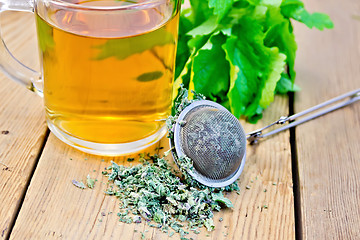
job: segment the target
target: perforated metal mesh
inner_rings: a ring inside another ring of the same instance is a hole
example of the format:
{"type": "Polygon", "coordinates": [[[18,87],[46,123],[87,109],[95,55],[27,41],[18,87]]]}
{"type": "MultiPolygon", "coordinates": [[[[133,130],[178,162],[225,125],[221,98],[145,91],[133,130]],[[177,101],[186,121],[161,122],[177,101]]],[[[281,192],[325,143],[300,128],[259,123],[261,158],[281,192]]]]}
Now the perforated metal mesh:
{"type": "Polygon", "coordinates": [[[205,177],[214,180],[218,180],[225,179],[233,175],[239,168],[242,160],[246,151],[246,135],[239,121],[231,113],[226,110],[225,111],[209,105],[200,105],[190,110],[181,121],[183,123],[180,132],[180,137],[179,141],[183,152],[193,160],[193,164],[196,171],[205,177]]]}

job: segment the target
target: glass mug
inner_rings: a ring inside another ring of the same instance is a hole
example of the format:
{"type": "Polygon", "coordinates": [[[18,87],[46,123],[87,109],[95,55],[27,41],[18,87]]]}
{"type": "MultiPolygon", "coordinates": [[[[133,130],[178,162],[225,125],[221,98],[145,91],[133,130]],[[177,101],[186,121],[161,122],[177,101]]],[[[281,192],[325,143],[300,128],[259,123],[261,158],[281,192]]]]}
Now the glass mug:
{"type": "Polygon", "coordinates": [[[27,0],[0,0],[1,11],[11,10],[35,12],[40,57],[41,73],[28,68],[16,60],[1,40],[0,47],[0,67],[9,77],[24,84],[44,98],[47,124],[52,132],[65,143],[85,152],[101,155],[120,155],[138,151],[152,145],[166,134],[165,118],[170,114],[172,99],[172,88],[177,41],[180,0],[38,0],[34,2],[27,0]]]}

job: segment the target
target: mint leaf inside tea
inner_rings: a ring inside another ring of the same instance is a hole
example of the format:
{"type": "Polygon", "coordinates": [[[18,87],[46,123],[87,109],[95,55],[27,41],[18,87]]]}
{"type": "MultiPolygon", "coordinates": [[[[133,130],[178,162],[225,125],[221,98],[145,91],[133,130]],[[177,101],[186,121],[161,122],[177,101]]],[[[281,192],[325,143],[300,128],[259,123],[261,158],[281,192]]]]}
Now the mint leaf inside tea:
{"type": "Polygon", "coordinates": [[[172,87],[179,16],[176,1],[158,1],[142,7],[132,8],[134,1],[115,1],[72,1],[71,3],[85,7],[119,7],[119,10],[104,11],[100,10],[88,10],[73,8],[65,8],[55,2],[48,5],[39,2],[36,10],[41,59],[43,67],[44,95],[47,119],[59,131],[72,137],[90,142],[112,144],[133,142],[152,136],[162,128],[165,134],[164,121],[158,121],[167,117],[170,113],[172,97],[172,87]]]}

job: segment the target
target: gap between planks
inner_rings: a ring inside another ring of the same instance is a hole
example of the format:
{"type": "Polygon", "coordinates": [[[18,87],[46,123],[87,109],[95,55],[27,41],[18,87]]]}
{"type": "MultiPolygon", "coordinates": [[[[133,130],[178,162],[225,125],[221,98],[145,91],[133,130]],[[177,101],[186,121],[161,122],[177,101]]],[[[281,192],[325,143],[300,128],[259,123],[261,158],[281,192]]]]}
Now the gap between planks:
{"type": "Polygon", "coordinates": [[[27,192],[33,176],[35,172],[40,159],[44,149],[47,141],[50,134],[50,130],[48,128],[47,130],[42,143],[41,144],[41,148],[39,149],[39,153],[34,163],[25,185],[23,191],[20,196],[18,205],[15,213],[9,225],[9,229],[5,237],[5,240],[7,240],[9,239],[19,214],[21,210],[21,208],[24,202],[25,198],[27,192]]]}
{"type": "MultiPolygon", "coordinates": [[[[302,211],[301,206],[300,187],[299,166],[297,154],[296,135],[295,127],[289,129],[290,138],[291,158],[291,163],[293,182],[294,209],[295,232],[295,239],[297,240],[301,240],[303,239],[302,230],[302,211]]],[[[288,94],[289,100],[289,115],[291,115],[295,114],[294,107],[295,93],[290,93],[288,94]]]]}

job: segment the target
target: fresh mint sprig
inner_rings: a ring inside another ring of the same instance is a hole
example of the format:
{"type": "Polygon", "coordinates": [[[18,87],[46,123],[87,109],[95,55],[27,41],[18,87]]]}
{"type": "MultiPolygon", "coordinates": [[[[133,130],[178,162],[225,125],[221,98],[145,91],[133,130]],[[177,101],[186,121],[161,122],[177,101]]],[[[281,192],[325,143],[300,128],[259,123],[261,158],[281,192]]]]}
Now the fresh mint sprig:
{"type": "Polygon", "coordinates": [[[251,122],[255,122],[262,117],[262,112],[273,101],[275,93],[285,93],[299,89],[294,83],[296,73],[294,68],[297,46],[291,23],[291,19],[304,23],[310,28],[314,27],[320,30],[327,28],[333,28],[333,24],[328,15],[320,13],[310,13],[305,9],[302,1],[298,0],[190,0],[190,7],[182,10],[180,18],[179,35],[175,76],[176,80],[174,86],[179,87],[181,82],[189,89],[203,94],[209,99],[220,103],[229,109],[237,117],[243,116],[251,122]]]}

